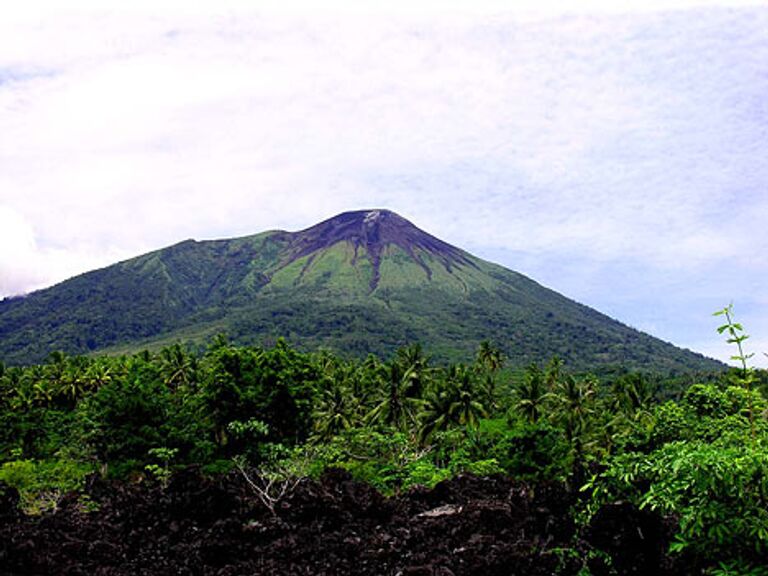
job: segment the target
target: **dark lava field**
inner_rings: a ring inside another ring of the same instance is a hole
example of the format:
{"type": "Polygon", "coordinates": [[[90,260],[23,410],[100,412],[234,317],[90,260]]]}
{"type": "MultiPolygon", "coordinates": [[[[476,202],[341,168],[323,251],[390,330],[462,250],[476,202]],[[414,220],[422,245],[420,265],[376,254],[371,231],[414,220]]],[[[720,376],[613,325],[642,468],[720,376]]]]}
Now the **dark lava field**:
{"type": "Polygon", "coordinates": [[[107,483],[93,478],[86,489],[94,510],[85,511],[81,496],[65,496],[54,513],[28,517],[18,512],[16,492],[7,488],[0,502],[0,572],[4,575],[221,575],[405,575],[413,576],[603,574],[694,574],[694,567],[683,558],[667,556],[669,525],[658,516],[620,503],[601,509],[589,525],[578,530],[569,512],[574,498],[559,485],[530,485],[502,477],[479,478],[464,475],[437,485],[433,490],[417,489],[387,499],[367,485],[352,480],[346,471],[330,470],[319,480],[300,480],[270,511],[241,474],[236,472],[210,480],[191,470],[176,475],[167,487],[143,483],[107,483]]]}

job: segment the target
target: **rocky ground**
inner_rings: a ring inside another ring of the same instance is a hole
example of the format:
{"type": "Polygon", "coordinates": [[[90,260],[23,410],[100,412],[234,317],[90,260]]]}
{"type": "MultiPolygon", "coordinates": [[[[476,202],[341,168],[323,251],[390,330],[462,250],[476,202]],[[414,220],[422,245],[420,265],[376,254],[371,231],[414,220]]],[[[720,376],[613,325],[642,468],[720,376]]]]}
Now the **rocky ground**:
{"type": "Polygon", "coordinates": [[[64,497],[56,512],[32,518],[17,512],[17,494],[8,488],[0,499],[0,573],[4,575],[227,575],[381,575],[426,576],[579,574],[586,566],[594,576],[605,574],[693,574],[690,562],[666,556],[669,530],[660,517],[620,504],[601,509],[589,527],[578,531],[569,513],[573,498],[559,485],[532,486],[506,478],[457,477],[430,490],[420,489],[386,499],[369,486],[353,481],[344,471],[330,471],[318,481],[301,480],[271,510],[240,473],[209,480],[192,471],[178,474],[165,489],[157,485],[89,482],[88,494],[99,510],[87,512],[77,496],[64,497]]]}

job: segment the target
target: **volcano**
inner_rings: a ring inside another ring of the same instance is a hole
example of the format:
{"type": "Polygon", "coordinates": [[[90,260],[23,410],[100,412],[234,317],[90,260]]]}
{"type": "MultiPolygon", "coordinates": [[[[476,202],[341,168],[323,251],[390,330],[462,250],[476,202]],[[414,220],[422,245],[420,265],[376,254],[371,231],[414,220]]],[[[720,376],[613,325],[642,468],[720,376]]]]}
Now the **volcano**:
{"type": "Polygon", "coordinates": [[[431,279],[432,269],[424,261],[421,255],[429,255],[445,267],[450,274],[452,265],[465,265],[474,266],[472,260],[460,250],[419,229],[402,217],[388,210],[372,210],[345,213],[298,233],[292,235],[291,241],[294,259],[309,256],[308,265],[312,263],[315,257],[329,247],[342,243],[350,244],[354,249],[352,264],[356,263],[359,255],[367,257],[372,267],[370,286],[372,291],[378,287],[382,256],[388,248],[401,250],[422,268],[428,279],[431,279]]]}
{"type": "Polygon", "coordinates": [[[626,367],[679,371],[719,369],[722,364],[644,334],[541,285],[523,275],[474,256],[423,231],[395,212],[379,209],[343,213],[299,232],[272,231],[236,239],[184,242],[72,278],[53,287],[0,302],[0,359],[10,364],[39,362],[56,349],[72,354],[99,352],[123,353],[156,348],[178,341],[202,343],[221,332],[237,343],[267,345],[282,337],[304,349],[330,348],[350,355],[376,354],[386,356],[407,343],[420,342],[438,361],[470,360],[482,339],[496,343],[515,365],[546,361],[556,354],[575,370],[620,364],[626,367]]]}

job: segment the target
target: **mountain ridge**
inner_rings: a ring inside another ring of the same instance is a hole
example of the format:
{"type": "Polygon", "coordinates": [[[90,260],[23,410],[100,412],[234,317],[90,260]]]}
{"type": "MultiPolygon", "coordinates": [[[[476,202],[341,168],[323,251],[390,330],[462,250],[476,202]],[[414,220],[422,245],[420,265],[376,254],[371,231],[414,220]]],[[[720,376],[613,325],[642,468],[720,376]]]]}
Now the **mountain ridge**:
{"type": "Polygon", "coordinates": [[[40,361],[57,348],[73,354],[106,350],[127,350],[179,340],[204,340],[223,330],[238,342],[259,344],[284,336],[296,344],[310,348],[327,346],[353,354],[388,354],[404,344],[418,340],[441,360],[469,359],[481,339],[497,341],[513,362],[544,361],[557,354],[576,367],[623,363],[631,367],[653,366],[676,370],[720,368],[720,363],[646,335],[545,287],[519,273],[482,260],[423,231],[404,218],[386,209],[348,211],[296,232],[277,230],[226,240],[187,240],[71,279],[25,297],[0,302],[0,359],[13,363],[40,361]]]}

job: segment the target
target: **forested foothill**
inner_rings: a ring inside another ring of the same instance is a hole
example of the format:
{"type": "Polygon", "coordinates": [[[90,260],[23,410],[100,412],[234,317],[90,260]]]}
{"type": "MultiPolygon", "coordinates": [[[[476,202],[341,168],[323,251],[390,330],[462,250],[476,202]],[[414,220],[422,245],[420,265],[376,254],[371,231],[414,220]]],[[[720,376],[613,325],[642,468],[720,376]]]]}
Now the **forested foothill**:
{"type": "Polygon", "coordinates": [[[494,344],[481,342],[474,363],[436,364],[419,345],[406,346],[391,358],[349,359],[327,351],[299,352],[281,339],[271,348],[235,346],[220,335],[202,353],[177,343],[160,350],[116,357],[52,354],[46,364],[0,368],[0,572],[10,574],[593,574],[768,574],[768,374],[751,368],[741,347],[744,332],[725,309],[723,331],[737,347],[741,367],[718,373],[675,376],[617,369],[594,374],[573,372],[555,357],[545,365],[510,366],[494,344]]]}

